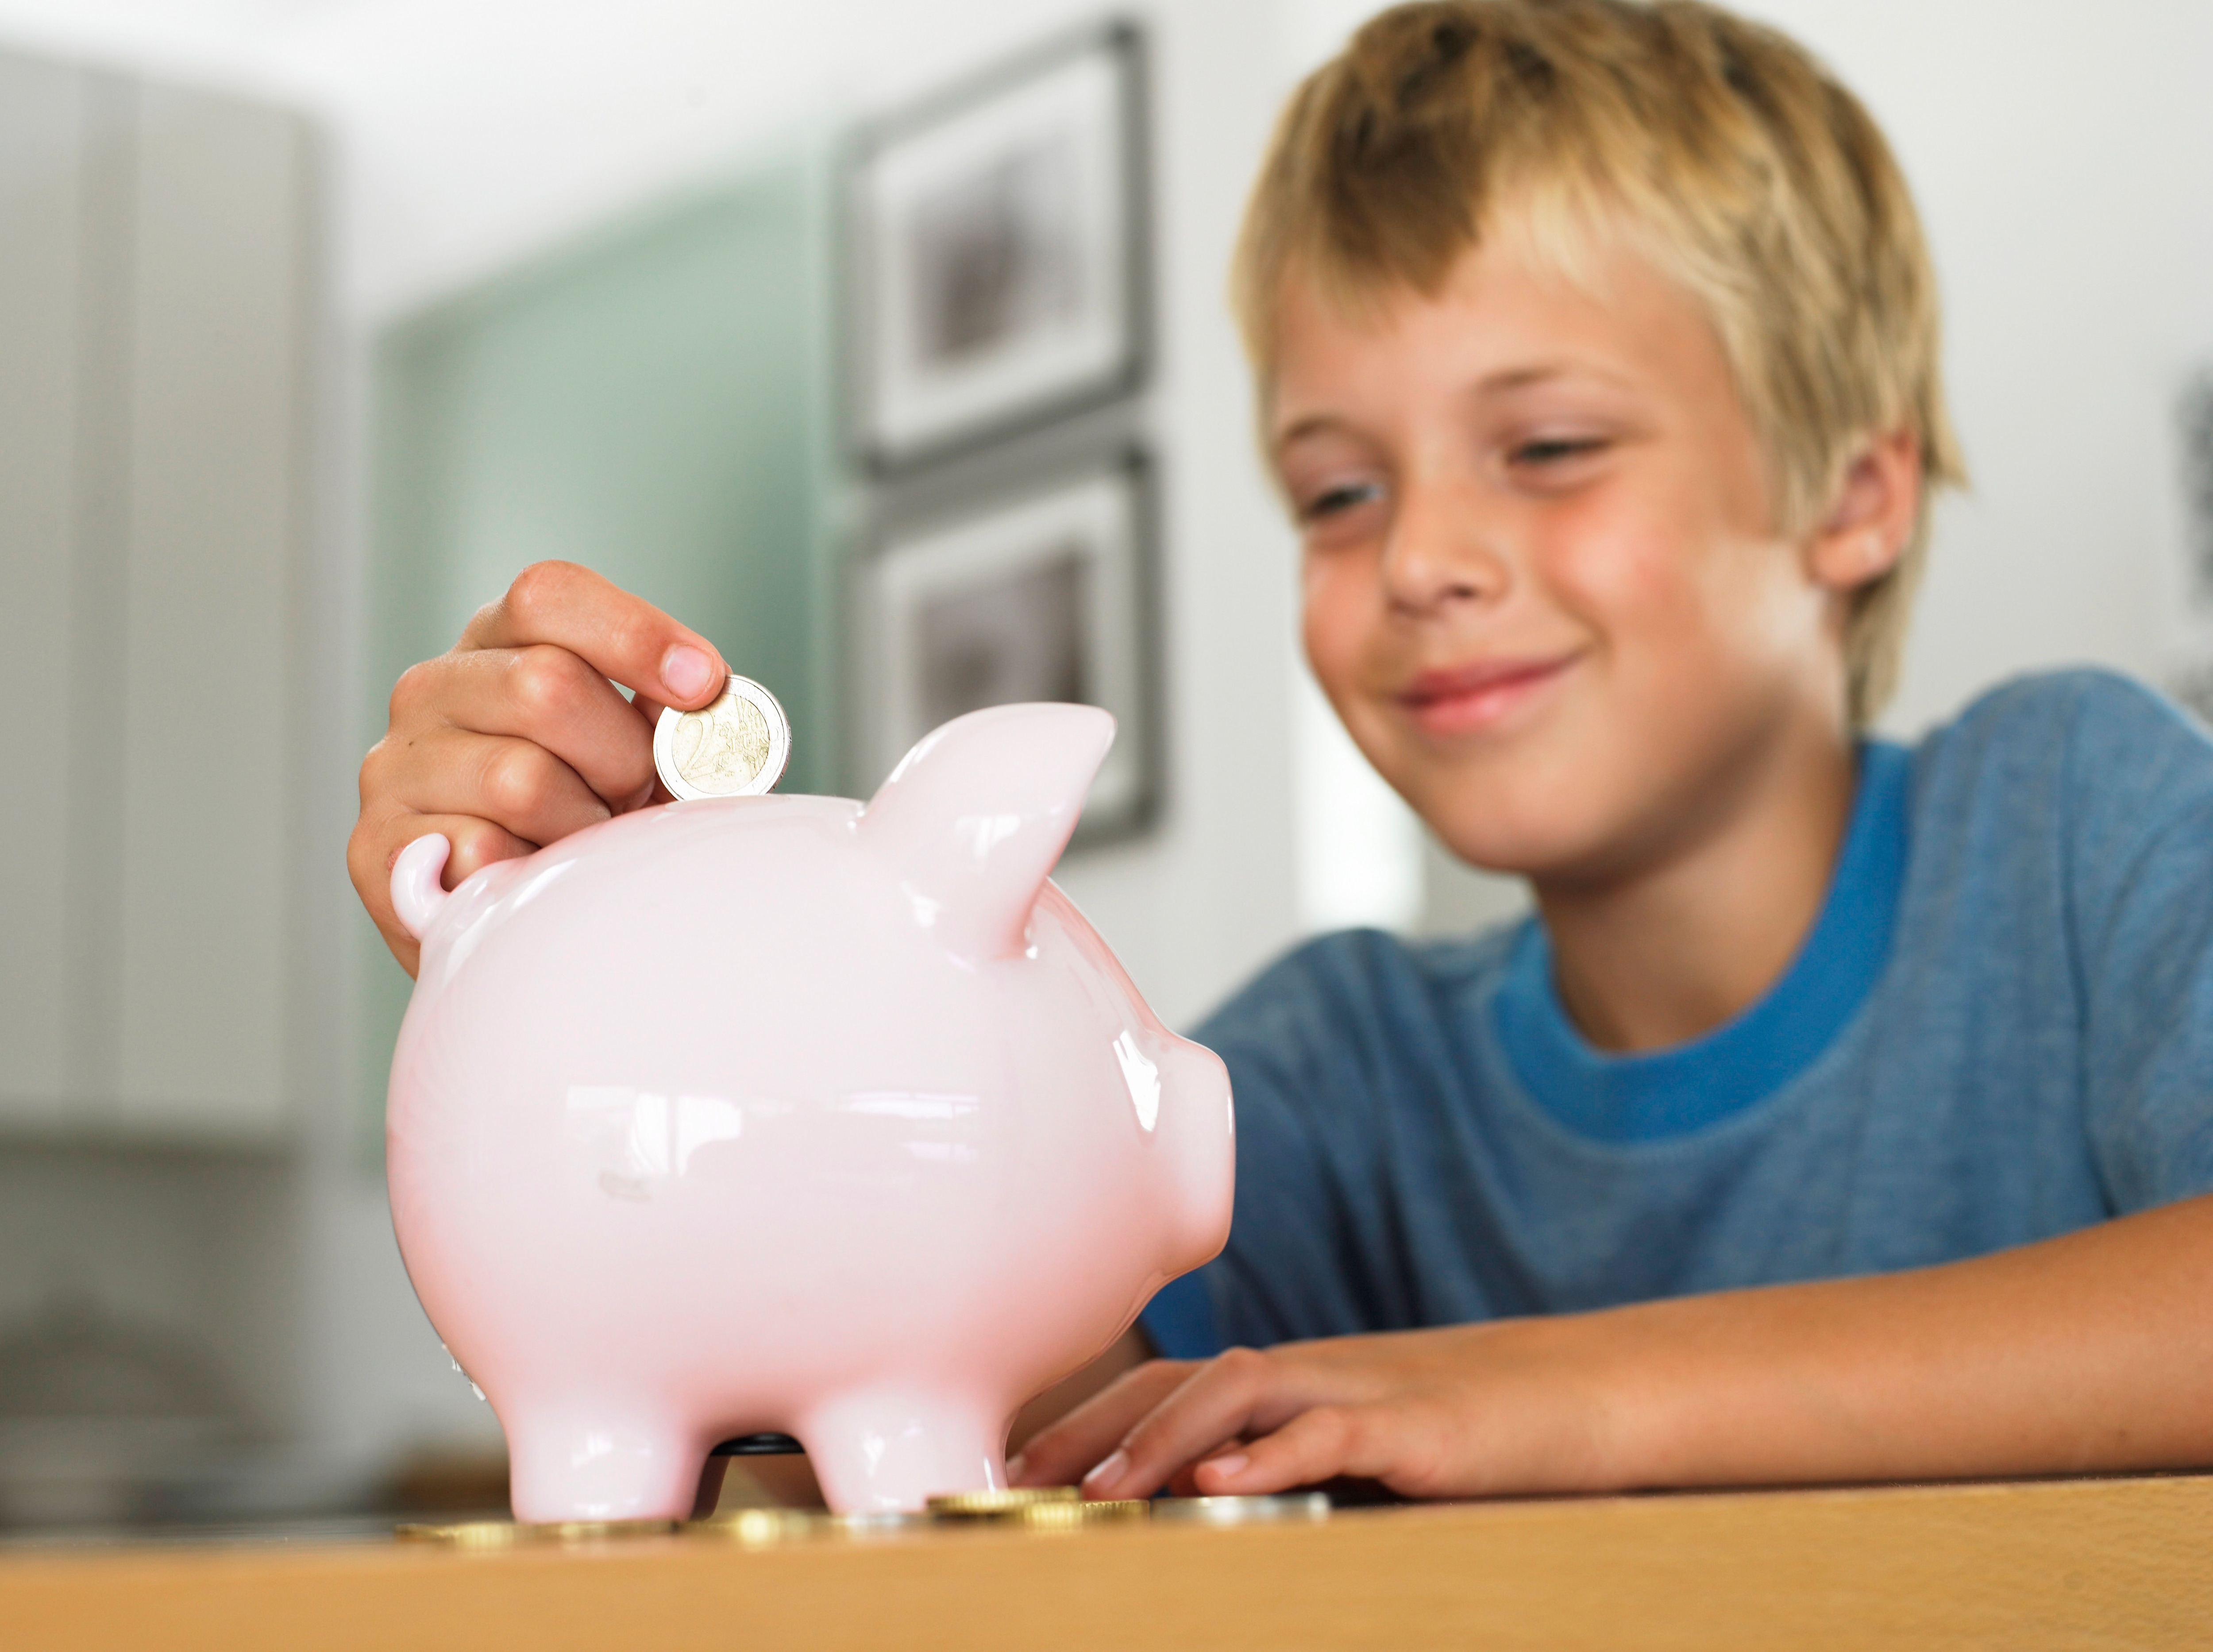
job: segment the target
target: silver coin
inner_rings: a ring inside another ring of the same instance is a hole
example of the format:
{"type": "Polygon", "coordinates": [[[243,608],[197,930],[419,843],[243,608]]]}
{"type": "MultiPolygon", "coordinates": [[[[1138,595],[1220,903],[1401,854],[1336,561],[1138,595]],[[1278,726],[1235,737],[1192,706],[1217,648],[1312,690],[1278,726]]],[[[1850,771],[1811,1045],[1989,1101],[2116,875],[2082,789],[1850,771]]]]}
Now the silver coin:
{"type": "Polygon", "coordinates": [[[774,789],[789,761],[790,725],[780,704],[766,687],[732,674],[721,697],[706,707],[690,712],[663,709],[655,732],[654,753],[658,773],[672,796],[680,800],[761,795],[774,789]]]}
{"type": "Polygon", "coordinates": [[[1332,1511],[1332,1501],[1325,1492],[1314,1491],[1300,1494],[1259,1496],[1228,1496],[1155,1498],[1152,1511],[1155,1519],[1213,1526],[1326,1521],[1332,1511]]]}

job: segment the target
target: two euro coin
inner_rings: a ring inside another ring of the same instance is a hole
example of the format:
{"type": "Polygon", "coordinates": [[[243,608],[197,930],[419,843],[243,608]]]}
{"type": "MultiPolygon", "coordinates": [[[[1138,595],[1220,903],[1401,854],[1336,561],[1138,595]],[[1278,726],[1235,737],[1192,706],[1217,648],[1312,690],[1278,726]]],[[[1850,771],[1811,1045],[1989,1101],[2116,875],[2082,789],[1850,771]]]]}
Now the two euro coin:
{"type": "Polygon", "coordinates": [[[970,1524],[1017,1527],[1033,1532],[1075,1531],[1087,1527],[1149,1518],[1150,1505],[1143,1500],[1084,1501],[1076,1487],[1052,1487],[978,1490],[931,1497],[927,1503],[930,1517],[938,1524],[970,1524]]]}
{"type": "Polygon", "coordinates": [[[733,674],[722,693],[711,704],[693,711],[663,709],[655,728],[653,753],[660,777],[673,796],[683,801],[766,794],[781,780],[790,754],[790,724],[779,702],[764,686],[733,674]]]}

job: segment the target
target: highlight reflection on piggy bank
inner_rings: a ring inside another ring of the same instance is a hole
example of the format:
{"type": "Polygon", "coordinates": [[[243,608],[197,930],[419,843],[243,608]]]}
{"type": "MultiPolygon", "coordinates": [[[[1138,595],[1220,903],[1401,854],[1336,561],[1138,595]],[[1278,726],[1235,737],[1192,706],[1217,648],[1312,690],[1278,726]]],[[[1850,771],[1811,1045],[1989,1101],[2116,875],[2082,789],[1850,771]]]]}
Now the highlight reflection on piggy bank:
{"type": "Polygon", "coordinates": [[[515,1515],[530,1522],[684,1516],[714,1443],[754,1431],[787,1431],[801,1440],[835,1509],[913,1509],[933,1493],[1003,1486],[1006,1428],[1023,1400],[1106,1348],[1160,1284],[1213,1256],[1228,1235],[1234,1167],[1229,1084],[1218,1058],[1165,1029],[1076,908],[1048,880],[1114,728],[1093,708],[1023,704],[963,716],[918,744],[871,802],[778,796],[685,802],[619,817],[442,891],[444,838],[418,839],[393,867],[394,905],[424,952],[393,1066],[387,1122],[391,1206],[406,1268],[434,1326],[497,1411],[509,1447],[515,1515]]]}

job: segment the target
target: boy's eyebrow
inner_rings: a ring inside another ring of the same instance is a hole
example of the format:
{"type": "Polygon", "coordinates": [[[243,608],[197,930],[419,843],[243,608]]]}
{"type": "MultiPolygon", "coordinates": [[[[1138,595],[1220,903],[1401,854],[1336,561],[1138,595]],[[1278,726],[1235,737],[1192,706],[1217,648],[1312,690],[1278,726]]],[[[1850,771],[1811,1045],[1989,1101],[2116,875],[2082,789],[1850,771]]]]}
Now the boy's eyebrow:
{"type": "Polygon", "coordinates": [[[1473,393],[1480,395],[1517,389],[1564,375],[1573,369],[1570,363],[1544,363],[1503,370],[1486,376],[1472,387],[1473,393]]]}
{"type": "MultiPolygon", "coordinates": [[[[1619,376],[1587,363],[1547,362],[1504,369],[1478,380],[1465,393],[1469,400],[1509,393],[1577,373],[1617,386],[1625,382],[1619,376]]],[[[1302,417],[1273,437],[1271,450],[1278,451],[1308,436],[1353,424],[1341,414],[1325,411],[1302,417]]]]}
{"type": "Polygon", "coordinates": [[[1305,416],[1273,436],[1271,442],[1271,450],[1278,451],[1307,436],[1335,429],[1348,428],[1351,423],[1341,415],[1324,412],[1305,416]]]}
{"type": "Polygon", "coordinates": [[[1634,375],[1594,360],[1569,359],[1539,363],[1503,369],[1478,380],[1467,392],[1470,399],[1509,393],[1562,378],[1579,377],[1616,389],[1633,388],[1637,381],[1634,375]]]}

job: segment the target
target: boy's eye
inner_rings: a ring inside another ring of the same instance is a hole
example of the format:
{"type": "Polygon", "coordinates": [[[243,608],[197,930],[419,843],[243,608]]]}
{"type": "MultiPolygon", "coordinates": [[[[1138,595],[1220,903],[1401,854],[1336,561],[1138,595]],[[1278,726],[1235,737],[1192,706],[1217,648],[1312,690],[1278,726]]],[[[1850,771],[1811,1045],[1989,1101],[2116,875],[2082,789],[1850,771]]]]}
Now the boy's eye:
{"type": "Polygon", "coordinates": [[[1327,489],[1312,497],[1301,506],[1299,515],[1302,521],[1310,522],[1324,520],[1381,497],[1382,491],[1379,484],[1369,482],[1344,484],[1327,489]]]}
{"type": "Polygon", "coordinates": [[[1541,438],[1523,442],[1511,449],[1509,460],[1515,465],[1540,466],[1554,464],[1601,451],[1608,445],[1603,436],[1541,438]]]}

